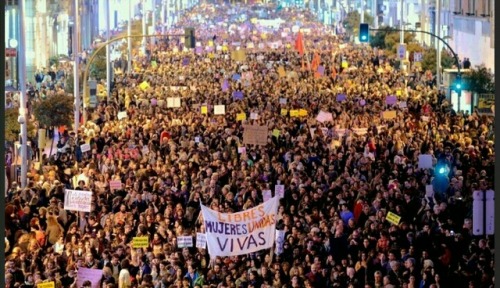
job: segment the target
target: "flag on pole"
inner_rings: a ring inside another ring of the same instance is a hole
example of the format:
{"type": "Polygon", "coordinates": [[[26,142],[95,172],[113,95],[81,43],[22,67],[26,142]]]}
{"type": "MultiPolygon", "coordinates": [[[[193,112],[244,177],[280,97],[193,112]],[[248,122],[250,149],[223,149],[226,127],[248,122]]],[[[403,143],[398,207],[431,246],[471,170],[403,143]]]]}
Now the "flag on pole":
{"type": "Polygon", "coordinates": [[[315,53],[311,63],[311,69],[315,72],[317,71],[321,61],[319,54],[316,51],[315,53]]]}
{"type": "Polygon", "coordinates": [[[303,36],[301,32],[298,32],[297,39],[296,37],[295,44],[295,48],[299,53],[299,54],[301,57],[304,53],[304,49],[303,36]]]}

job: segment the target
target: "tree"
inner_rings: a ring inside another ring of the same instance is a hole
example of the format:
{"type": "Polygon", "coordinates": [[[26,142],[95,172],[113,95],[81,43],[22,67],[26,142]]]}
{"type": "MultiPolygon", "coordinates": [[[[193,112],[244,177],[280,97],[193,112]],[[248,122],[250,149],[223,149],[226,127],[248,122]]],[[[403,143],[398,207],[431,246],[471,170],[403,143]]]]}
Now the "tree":
{"type": "MultiPolygon", "coordinates": [[[[5,129],[5,140],[9,142],[14,142],[19,140],[20,129],[20,125],[18,121],[19,112],[18,108],[9,108],[5,110],[5,123],[4,121],[5,129]]],[[[28,137],[35,137],[35,127],[32,122],[28,121],[27,126],[28,133],[28,137]]]]}
{"type": "MultiPolygon", "coordinates": [[[[34,110],[35,118],[39,121],[40,127],[44,127],[46,128],[51,127],[68,126],[68,127],[72,125],[73,113],[74,108],[73,105],[73,97],[70,97],[65,94],[60,93],[55,95],[50,96],[38,103],[34,105],[34,110]]],[[[51,156],[53,144],[52,142],[49,158],[51,156]]],[[[55,137],[51,140],[54,141],[55,137]]]]}
{"type": "MultiPolygon", "coordinates": [[[[361,22],[360,16],[359,12],[355,10],[348,13],[346,18],[343,22],[344,26],[345,27],[348,34],[353,35],[357,34],[359,31],[359,26],[361,22]]],[[[365,12],[364,19],[364,23],[368,23],[370,26],[373,22],[374,18],[369,13],[365,12]]]]}
{"type": "Polygon", "coordinates": [[[379,28],[380,30],[375,33],[376,34],[371,37],[370,38],[370,43],[371,47],[381,49],[386,49],[386,45],[385,38],[387,34],[392,33],[398,33],[392,29],[393,28],[386,26],[384,26],[379,28]]]}
{"type": "Polygon", "coordinates": [[[482,66],[475,69],[471,69],[471,72],[464,75],[464,79],[465,85],[468,90],[475,92],[479,94],[488,93],[494,93],[495,91],[494,76],[486,67],[482,66]]]}
{"type": "MultiPolygon", "coordinates": [[[[434,74],[436,74],[436,50],[433,48],[429,48],[424,51],[421,65],[423,70],[425,71],[429,70],[434,74]]],[[[447,69],[453,67],[454,64],[455,66],[455,60],[453,56],[447,51],[443,49],[441,52],[441,66],[443,69],[447,69]]]]}

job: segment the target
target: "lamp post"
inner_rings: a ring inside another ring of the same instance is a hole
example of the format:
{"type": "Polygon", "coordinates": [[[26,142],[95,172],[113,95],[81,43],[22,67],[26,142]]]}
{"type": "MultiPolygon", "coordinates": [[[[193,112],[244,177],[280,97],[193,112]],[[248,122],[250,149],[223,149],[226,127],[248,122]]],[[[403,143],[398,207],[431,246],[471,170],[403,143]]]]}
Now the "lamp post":
{"type": "MultiPolygon", "coordinates": [[[[107,81],[106,86],[106,90],[108,102],[109,103],[111,99],[111,82],[112,78],[111,71],[110,50],[110,46],[106,44],[106,77],[107,81]]],[[[110,1],[103,1],[105,2],[106,28],[106,41],[109,41],[110,39],[110,1]]]]}
{"type": "Polygon", "coordinates": [[[128,25],[127,29],[128,43],[128,51],[127,68],[127,72],[130,73],[131,73],[132,69],[132,43],[131,34],[132,14],[132,1],[128,1],[129,5],[128,25]]]}
{"type": "MultiPolygon", "coordinates": [[[[441,52],[440,41],[436,41],[436,54],[437,52],[436,59],[436,85],[439,90],[441,86],[441,52]]],[[[436,31],[436,35],[441,38],[441,21],[440,17],[441,11],[441,0],[436,0],[436,25],[435,27],[436,31]]]]}
{"type": "Polygon", "coordinates": [[[21,188],[25,188],[27,184],[27,172],[28,168],[27,149],[27,130],[26,103],[27,99],[26,94],[26,51],[25,28],[25,0],[19,0],[19,14],[20,22],[19,29],[20,33],[19,38],[19,66],[18,71],[19,75],[20,101],[19,114],[18,121],[20,125],[21,135],[21,188]]]}
{"type": "Polygon", "coordinates": [[[79,84],[79,58],[78,53],[79,53],[80,31],[79,2],[79,0],[75,0],[74,3],[75,7],[74,8],[74,15],[73,38],[73,53],[74,63],[73,67],[74,87],[74,103],[75,107],[74,112],[74,132],[76,133],[79,128],[80,110],[81,102],[79,84]]]}

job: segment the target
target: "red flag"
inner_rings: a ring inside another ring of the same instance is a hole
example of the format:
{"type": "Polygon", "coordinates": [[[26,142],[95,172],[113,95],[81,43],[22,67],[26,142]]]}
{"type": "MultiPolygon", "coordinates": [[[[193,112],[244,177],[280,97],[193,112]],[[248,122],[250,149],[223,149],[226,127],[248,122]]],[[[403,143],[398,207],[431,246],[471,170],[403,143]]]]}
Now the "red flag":
{"type": "Polygon", "coordinates": [[[319,66],[321,61],[320,62],[320,57],[318,53],[316,51],[313,58],[313,59],[311,63],[311,69],[315,72],[316,72],[319,66]]]}
{"type": "Polygon", "coordinates": [[[332,78],[336,78],[337,76],[337,72],[335,68],[335,67],[332,66],[332,72],[331,70],[332,75],[331,73],[332,78]]]}
{"type": "Polygon", "coordinates": [[[295,41],[295,48],[299,53],[302,56],[304,53],[304,49],[303,36],[301,32],[299,32],[295,41]]]}

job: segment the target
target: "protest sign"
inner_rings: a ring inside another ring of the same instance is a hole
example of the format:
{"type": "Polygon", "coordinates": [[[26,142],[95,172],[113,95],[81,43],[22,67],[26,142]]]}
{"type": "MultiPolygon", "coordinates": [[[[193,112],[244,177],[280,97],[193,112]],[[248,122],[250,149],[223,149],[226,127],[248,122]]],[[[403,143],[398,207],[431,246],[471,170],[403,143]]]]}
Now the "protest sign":
{"type": "Polygon", "coordinates": [[[197,233],[196,240],[196,248],[205,249],[206,249],[207,241],[206,234],[202,233],[197,233]]]}
{"type": "Polygon", "coordinates": [[[77,277],[77,287],[83,287],[83,283],[87,280],[91,282],[91,287],[94,288],[99,288],[101,285],[101,281],[103,274],[101,269],[92,269],[81,267],[78,268],[77,277]]]}
{"type": "Polygon", "coordinates": [[[279,202],[279,197],[274,197],[255,207],[236,213],[222,213],[213,210],[201,204],[201,209],[205,226],[208,250],[211,257],[222,256],[234,256],[247,254],[270,248],[273,246],[275,239],[276,215],[279,202]]]}
{"type": "Polygon", "coordinates": [[[433,167],[433,160],[432,155],[428,154],[423,154],[418,156],[418,168],[425,169],[429,169],[433,167]]]}
{"type": "Polygon", "coordinates": [[[383,111],[382,114],[382,118],[386,120],[390,120],[396,118],[396,111],[383,111]]]}
{"type": "Polygon", "coordinates": [[[177,236],[177,244],[178,248],[191,247],[193,247],[193,237],[191,236],[177,236]]]}
{"type": "Polygon", "coordinates": [[[241,121],[246,120],[246,113],[242,112],[244,113],[239,113],[236,115],[236,119],[237,121],[241,121]]]}
{"type": "Polygon", "coordinates": [[[279,255],[283,253],[284,251],[283,247],[285,240],[285,231],[283,230],[277,230],[275,236],[275,240],[276,244],[275,249],[275,254],[279,255]]]}
{"type": "Polygon", "coordinates": [[[329,121],[333,121],[333,117],[332,113],[322,111],[321,110],[316,118],[317,121],[323,123],[329,121]]]}
{"type": "Polygon", "coordinates": [[[278,185],[275,185],[275,196],[278,196],[279,198],[283,198],[285,193],[285,190],[284,185],[280,184],[276,184],[278,185]]]}
{"type": "Polygon", "coordinates": [[[246,144],[250,144],[263,146],[267,145],[268,130],[268,126],[250,125],[245,125],[244,128],[243,139],[243,143],[246,144]]]}
{"type": "Polygon", "coordinates": [[[133,237],[132,240],[132,247],[135,248],[147,248],[149,245],[149,238],[146,236],[142,237],[133,237]]]}
{"type": "Polygon", "coordinates": [[[225,113],[225,105],[214,105],[214,115],[224,115],[225,113]]]}
{"type": "Polygon", "coordinates": [[[91,148],[90,144],[84,144],[80,145],[81,152],[83,153],[87,152],[91,150],[91,148]]]}
{"type": "Polygon", "coordinates": [[[120,120],[124,119],[128,117],[127,115],[127,111],[121,111],[119,112],[118,112],[117,116],[118,120],[120,120]]]}
{"type": "Polygon", "coordinates": [[[53,281],[49,282],[38,283],[36,287],[39,288],[55,288],[55,282],[53,281]]]}
{"type": "Polygon", "coordinates": [[[392,212],[388,212],[387,217],[386,215],[386,220],[390,223],[394,225],[399,225],[399,223],[401,219],[401,217],[396,214],[395,214],[392,212]]]}
{"type": "Polygon", "coordinates": [[[110,189],[111,191],[118,190],[122,188],[122,182],[119,180],[110,180],[109,183],[110,189]]]}
{"type": "Polygon", "coordinates": [[[92,191],[86,191],[72,190],[66,189],[65,192],[64,205],[64,209],[67,210],[86,212],[91,212],[91,203],[92,191]]]}
{"type": "Polygon", "coordinates": [[[168,97],[167,100],[167,108],[179,108],[181,105],[181,98],[179,97],[168,97]]]}
{"type": "Polygon", "coordinates": [[[388,96],[386,98],[386,104],[389,105],[395,105],[397,102],[397,97],[392,95],[388,96]]]}

